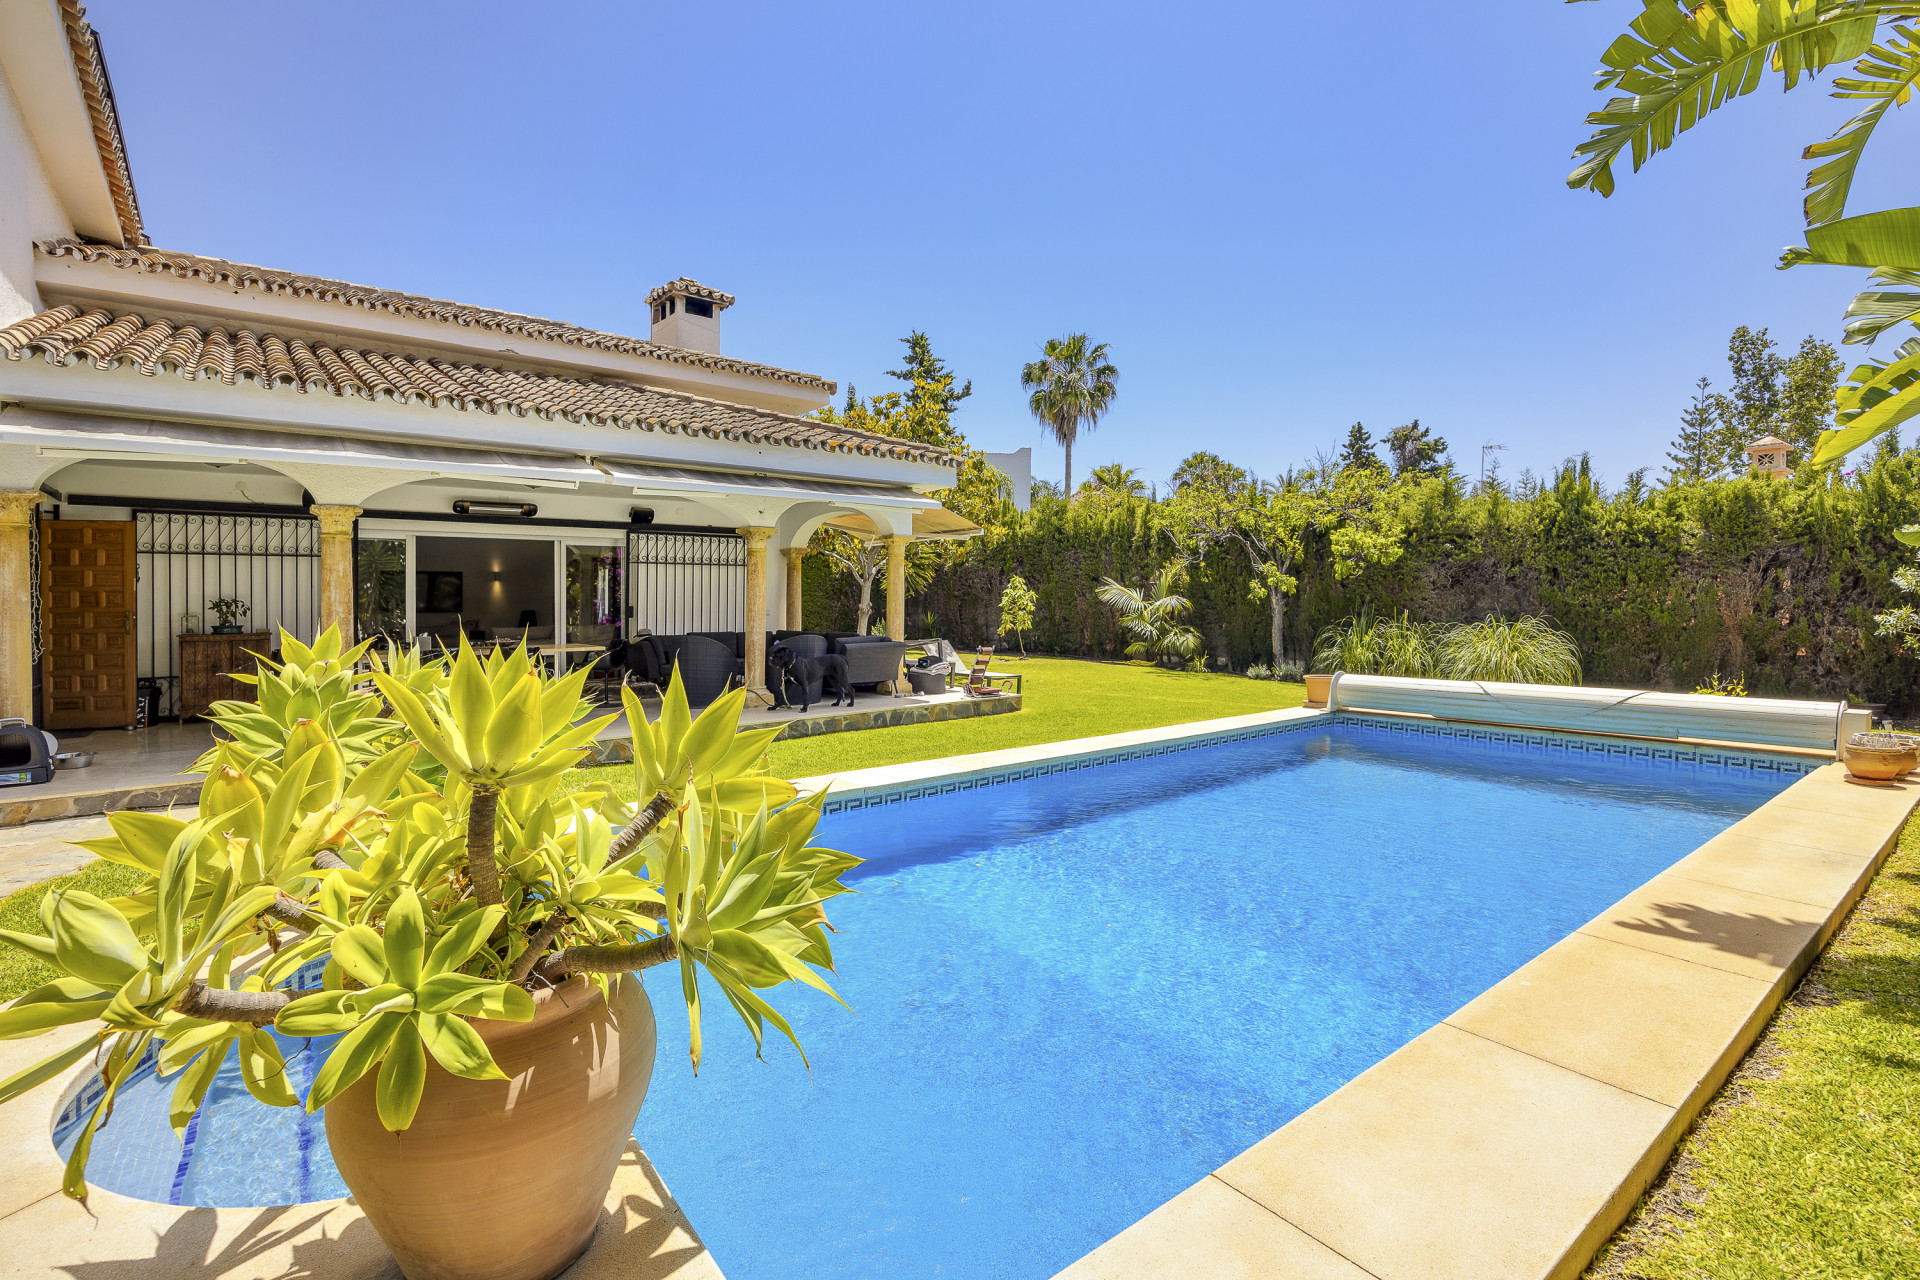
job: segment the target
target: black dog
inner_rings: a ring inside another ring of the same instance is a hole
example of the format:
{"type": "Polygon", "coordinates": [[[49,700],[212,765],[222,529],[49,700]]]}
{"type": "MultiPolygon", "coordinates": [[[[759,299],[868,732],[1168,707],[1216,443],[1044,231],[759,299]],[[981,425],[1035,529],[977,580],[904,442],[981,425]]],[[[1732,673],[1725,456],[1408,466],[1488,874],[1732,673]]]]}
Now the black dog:
{"type": "Polygon", "coordinates": [[[834,696],[833,706],[838,707],[843,694],[850,709],[854,704],[854,690],[849,680],[846,659],[842,655],[829,654],[819,658],[804,658],[783,644],[776,644],[768,654],[768,665],[779,674],[776,706],[792,709],[787,697],[787,687],[790,681],[799,687],[803,713],[811,709],[807,691],[815,679],[822,680],[823,692],[831,691],[834,696]]]}

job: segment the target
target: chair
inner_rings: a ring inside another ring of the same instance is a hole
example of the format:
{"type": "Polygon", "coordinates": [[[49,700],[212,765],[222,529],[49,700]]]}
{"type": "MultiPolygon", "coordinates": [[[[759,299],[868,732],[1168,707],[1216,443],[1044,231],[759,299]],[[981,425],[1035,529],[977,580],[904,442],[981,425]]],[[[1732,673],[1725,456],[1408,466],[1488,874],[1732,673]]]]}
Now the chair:
{"type": "Polygon", "coordinates": [[[639,647],[639,641],[630,642],[615,636],[604,654],[593,659],[594,667],[585,684],[598,686],[598,701],[603,705],[620,702],[620,695],[615,691],[625,687],[632,672],[631,661],[632,652],[639,647]]]}
{"type": "MultiPolygon", "coordinates": [[[[802,689],[798,680],[789,673],[784,678],[784,688],[773,690],[778,704],[790,706],[799,701],[810,705],[822,702],[824,695],[824,678],[818,677],[804,685],[804,697],[797,698],[793,695],[802,689]]],[[[826,656],[829,644],[825,637],[817,634],[789,632],[772,647],[784,647],[801,658],[816,659],[826,656]]],[[[769,689],[773,685],[776,669],[769,661],[767,674],[769,689]]]]}
{"type": "Polygon", "coordinates": [[[988,669],[993,649],[992,645],[982,645],[979,650],[964,691],[968,697],[983,698],[1005,695],[1006,690],[988,684],[988,669]]]}
{"type": "Polygon", "coordinates": [[[906,649],[905,642],[877,638],[848,636],[831,642],[832,650],[843,655],[847,661],[849,682],[856,687],[869,687],[885,682],[899,682],[906,649]]]}
{"type": "Polygon", "coordinates": [[[688,635],[681,638],[676,657],[678,672],[690,707],[705,707],[726,692],[734,676],[735,660],[727,645],[700,635],[688,635]]]}

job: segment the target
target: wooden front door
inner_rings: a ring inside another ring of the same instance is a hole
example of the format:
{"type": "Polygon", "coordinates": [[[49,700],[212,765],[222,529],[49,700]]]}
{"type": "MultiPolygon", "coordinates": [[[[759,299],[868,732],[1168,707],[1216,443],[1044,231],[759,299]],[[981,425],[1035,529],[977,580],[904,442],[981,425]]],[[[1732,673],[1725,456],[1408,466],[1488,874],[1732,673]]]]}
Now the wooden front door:
{"type": "Polygon", "coordinates": [[[136,677],[134,637],[135,577],[135,524],[130,521],[41,521],[43,617],[42,706],[44,727],[51,730],[131,726],[135,719],[136,677]]]}

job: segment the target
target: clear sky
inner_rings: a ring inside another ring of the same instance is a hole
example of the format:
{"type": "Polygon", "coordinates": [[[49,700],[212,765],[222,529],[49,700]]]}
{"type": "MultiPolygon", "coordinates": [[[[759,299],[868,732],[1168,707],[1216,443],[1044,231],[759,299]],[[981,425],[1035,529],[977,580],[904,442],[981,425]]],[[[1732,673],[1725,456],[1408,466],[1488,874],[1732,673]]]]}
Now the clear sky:
{"type": "MultiPolygon", "coordinates": [[[[1034,445],[1036,474],[1058,479],[1061,457],[1028,416],[1017,375],[1045,338],[1080,329],[1108,344],[1122,375],[1116,408],[1076,450],[1076,473],[1116,459],[1161,482],[1188,451],[1206,447],[1270,476],[1364,423],[1378,436],[1414,417],[1445,437],[1470,473],[1485,442],[1505,443],[1508,474],[1588,449],[1606,479],[1659,464],[1695,378],[1724,380],[1726,335],[1737,324],[1769,327],[1788,349],[1810,332],[1837,339],[1840,314],[1864,273],[1772,265],[1799,233],[1800,150],[1851,114],[1817,87],[1782,96],[1775,83],[1706,122],[1605,200],[1564,189],[1599,53],[1640,7],[1639,0],[1371,7],[1350,4],[618,4],[91,0],[120,101],[143,212],[155,244],[646,335],[646,290],[683,274],[738,295],[722,326],[726,352],[885,391],[907,330],[920,327],[974,391],[959,420],[973,444],[995,450],[1034,445]]],[[[1869,149],[1853,208],[1911,204],[1888,180],[1889,155],[1869,149]]]]}

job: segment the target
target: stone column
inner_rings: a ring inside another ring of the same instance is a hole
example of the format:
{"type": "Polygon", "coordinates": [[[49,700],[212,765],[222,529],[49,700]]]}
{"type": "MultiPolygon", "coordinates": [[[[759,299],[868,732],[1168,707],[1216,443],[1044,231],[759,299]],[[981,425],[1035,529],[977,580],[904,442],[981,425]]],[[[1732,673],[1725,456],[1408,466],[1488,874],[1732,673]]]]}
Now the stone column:
{"type": "Polygon", "coordinates": [[[887,578],[887,631],[890,639],[898,641],[905,639],[905,602],[906,591],[905,560],[906,550],[912,541],[911,536],[895,535],[884,538],[888,551],[887,578]]]}
{"type": "MultiPolygon", "coordinates": [[[[330,626],[338,626],[344,647],[356,644],[354,608],[354,522],[363,512],[357,505],[313,504],[310,509],[320,525],[320,613],[318,630],[323,632],[330,626]]],[[[316,637],[299,637],[310,643],[316,637]]]]}
{"type": "Polygon", "coordinates": [[[43,495],[37,490],[0,491],[0,601],[6,602],[0,608],[0,717],[33,718],[35,699],[32,677],[32,600],[40,590],[39,567],[31,562],[30,531],[43,495]]]}
{"type": "MultiPolygon", "coordinates": [[[[887,578],[887,629],[890,640],[901,641],[905,639],[905,619],[906,587],[905,564],[906,549],[912,541],[911,536],[893,535],[885,538],[888,551],[887,578]]],[[[902,674],[897,669],[889,691],[898,697],[904,686],[902,674]]]]}
{"type": "Polygon", "coordinates": [[[786,630],[799,631],[803,629],[802,597],[803,593],[803,562],[810,548],[805,545],[786,548],[785,554],[787,562],[786,609],[786,630]]]}
{"type": "Polygon", "coordinates": [[[767,612],[766,589],[766,549],[768,540],[777,530],[767,527],[744,527],[737,530],[747,542],[746,615],[743,642],[744,676],[749,701],[771,706],[772,699],[765,686],[767,612]]]}

